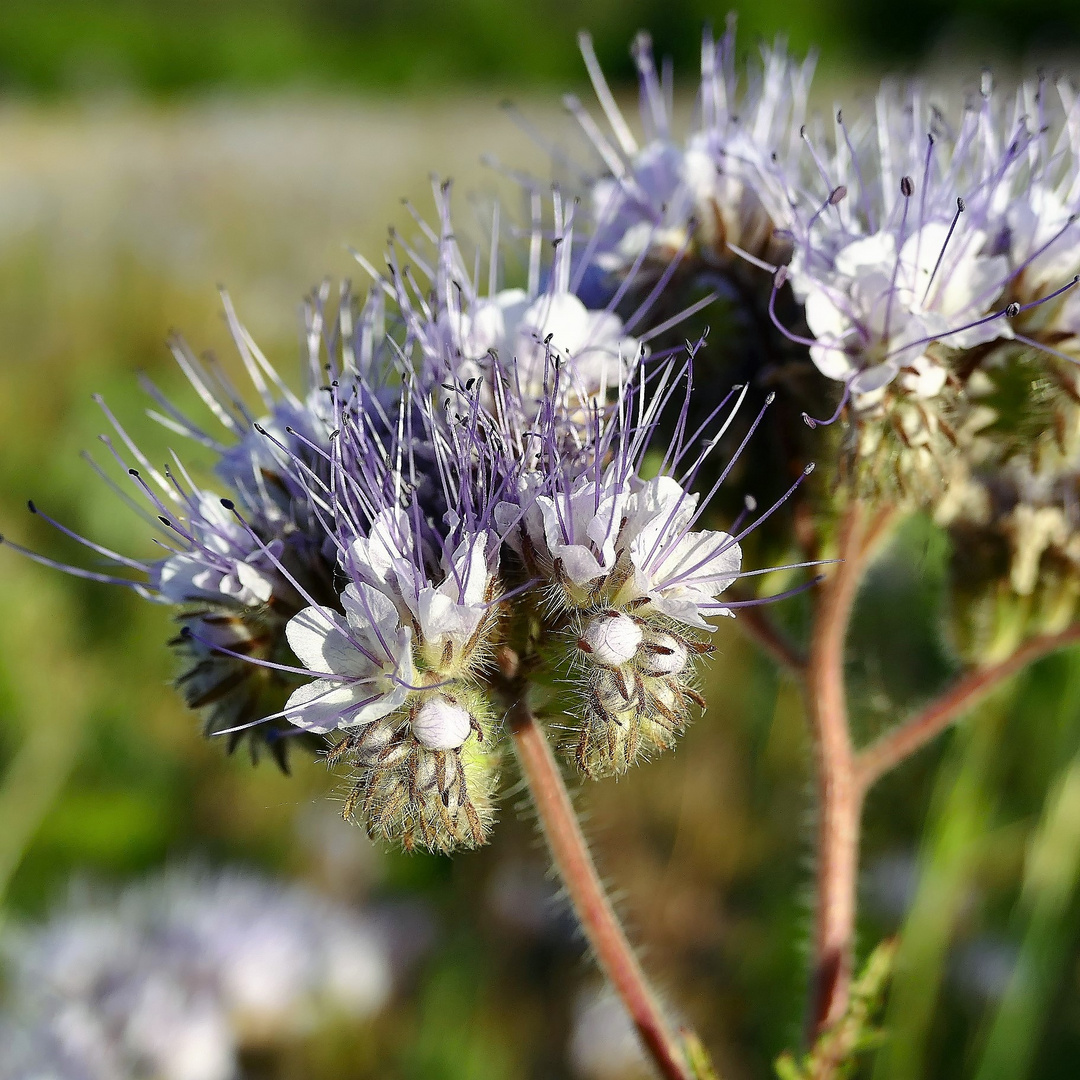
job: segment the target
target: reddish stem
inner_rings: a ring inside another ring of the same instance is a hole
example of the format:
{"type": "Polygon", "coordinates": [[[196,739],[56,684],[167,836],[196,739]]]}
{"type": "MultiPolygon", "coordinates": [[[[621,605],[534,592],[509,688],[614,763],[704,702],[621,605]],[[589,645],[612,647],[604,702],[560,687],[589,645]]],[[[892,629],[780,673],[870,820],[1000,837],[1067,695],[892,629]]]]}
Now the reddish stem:
{"type": "Polygon", "coordinates": [[[975,670],[964,676],[918,714],[889,731],[858,753],[856,761],[856,771],[861,791],[865,792],[878,780],[928,743],[1005,681],[1042,657],[1080,640],[1080,622],[1059,633],[1033,638],[1002,662],[992,666],[975,670]]]}
{"type": "Polygon", "coordinates": [[[665,1080],[688,1080],[688,1073],[678,1042],[664,1018],[601,883],[559,769],[543,731],[523,699],[511,708],[508,718],[515,749],[546,836],[551,855],[599,966],[622,1000],[649,1055],[665,1080]]]}
{"type": "Polygon", "coordinates": [[[839,536],[839,563],[830,579],[822,587],[812,636],[807,673],[807,700],[815,745],[819,790],[819,828],[814,960],[813,964],[809,1024],[812,1040],[845,1014],[849,997],[852,965],[862,791],[857,781],[854,752],[848,725],[844,672],[846,634],[864,563],[862,515],[855,506],[845,516],[839,536]]]}

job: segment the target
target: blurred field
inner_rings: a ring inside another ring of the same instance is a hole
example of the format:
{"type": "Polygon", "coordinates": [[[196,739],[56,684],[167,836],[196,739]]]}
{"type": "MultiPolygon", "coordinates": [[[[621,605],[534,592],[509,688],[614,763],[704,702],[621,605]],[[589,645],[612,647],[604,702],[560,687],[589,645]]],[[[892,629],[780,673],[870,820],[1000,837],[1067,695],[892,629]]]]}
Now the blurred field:
{"type": "MultiPolygon", "coordinates": [[[[324,276],[362,278],[346,243],[377,259],[387,223],[408,224],[402,194],[425,210],[428,171],[455,178],[466,219],[466,190],[500,188],[478,159],[486,150],[543,173],[546,161],[484,95],[384,104],[286,94],[254,100],[208,98],[160,106],[120,98],[0,108],[0,532],[61,558],[81,554],[23,509],[29,497],[79,531],[127,551],[146,551],[139,526],[77,459],[104,424],[89,394],[99,389],[158,461],[173,440],[144,417],[134,373],[144,369],[184,404],[198,408],[163,346],[170,327],[231,363],[214,284],[226,284],[247,326],[285,374],[293,370],[299,297],[324,276]]],[[[453,859],[382,854],[335,816],[336,781],[319,762],[296,755],[291,779],[206,744],[170,689],[167,615],[131,596],[48,572],[0,548],[0,885],[9,917],[34,916],[53,901],[74,871],[117,880],[175,859],[238,860],[307,879],[344,899],[400,897],[423,901],[436,921],[436,944],[379,1030],[362,1034],[365,1050],[328,1044],[266,1076],[511,1080],[565,1077],[572,1003],[597,983],[553,891],[532,821],[511,790],[492,848],[453,859]]],[[[866,1076],[1067,1079],[1080,1063],[1080,903],[1077,898],[1080,665],[1060,656],[1047,661],[979,719],[891,777],[870,802],[864,860],[864,941],[868,947],[909,920],[888,1019],[898,1038],[866,1076]]],[[[673,754],[616,782],[593,784],[579,796],[589,832],[650,968],[708,1042],[729,1080],[769,1076],[773,1057],[800,1037],[812,827],[807,745],[796,693],[725,624],[708,678],[709,711],[673,754]]],[[[875,572],[853,636],[860,725],[870,734],[946,677],[950,658],[932,631],[943,555],[939,539],[920,525],[904,534],[903,554],[875,572]]],[[[554,127],[551,105],[532,103],[527,111],[554,127]]],[[[798,626],[797,602],[784,616],[798,626]]]]}

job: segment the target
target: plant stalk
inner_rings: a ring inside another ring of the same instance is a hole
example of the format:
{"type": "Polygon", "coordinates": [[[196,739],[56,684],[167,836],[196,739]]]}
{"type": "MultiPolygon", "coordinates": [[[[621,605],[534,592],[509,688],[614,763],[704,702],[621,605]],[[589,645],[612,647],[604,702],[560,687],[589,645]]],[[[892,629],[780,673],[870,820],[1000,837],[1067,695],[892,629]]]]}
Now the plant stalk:
{"type": "Polygon", "coordinates": [[[885,733],[857,754],[856,769],[861,789],[867,790],[878,780],[923,747],[986,697],[1003,682],[1017,674],[1039,659],[1069,645],[1080,642],[1080,623],[1075,623],[1059,633],[1032,638],[1005,660],[989,667],[976,669],[963,676],[948,689],[916,715],[885,733]]]}
{"type": "Polygon", "coordinates": [[[509,710],[508,719],[515,750],[544,830],[549,850],[582,928],[601,969],[625,1005],[644,1047],[665,1080],[689,1080],[689,1074],[677,1038],[669,1027],[601,883],[550,744],[523,697],[509,710]]]}
{"type": "Polygon", "coordinates": [[[850,508],[842,522],[839,540],[839,562],[833,575],[822,587],[812,635],[807,673],[807,701],[815,747],[819,796],[817,898],[809,1022],[810,1042],[814,1042],[823,1031],[841,1019],[847,1010],[852,974],[862,790],[858,782],[855,754],[848,725],[844,664],[847,630],[863,566],[863,517],[858,507],[850,508]]]}

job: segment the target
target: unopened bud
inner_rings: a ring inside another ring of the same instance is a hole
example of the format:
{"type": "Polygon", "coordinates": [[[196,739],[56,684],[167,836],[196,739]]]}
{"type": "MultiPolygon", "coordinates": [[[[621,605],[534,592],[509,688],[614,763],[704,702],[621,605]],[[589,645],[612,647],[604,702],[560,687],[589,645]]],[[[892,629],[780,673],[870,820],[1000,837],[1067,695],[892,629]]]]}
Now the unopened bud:
{"type": "Polygon", "coordinates": [[[670,634],[660,634],[644,646],[642,669],[646,674],[655,676],[676,675],[681,673],[685,668],[689,659],[689,651],[680,641],[670,634]]]}
{"type": "Polygon", "coordinates": [[[610,667],[617,667],[627,663],[634,658],[642,641],[644,631],[631,617],[621,613],[607,612],[592,619],[586,627],[579,642],[579,647],[590,655],[599,664],[610,667]]]}
{"type": "Polygon", "coordinates": [[[428,699],[417,711],[412,719],[412,734],[427,749],[444,751],[457,749],[465,742],[471,732],[471,720],[469,711],[441,696],[435,696],[428,699]]]}

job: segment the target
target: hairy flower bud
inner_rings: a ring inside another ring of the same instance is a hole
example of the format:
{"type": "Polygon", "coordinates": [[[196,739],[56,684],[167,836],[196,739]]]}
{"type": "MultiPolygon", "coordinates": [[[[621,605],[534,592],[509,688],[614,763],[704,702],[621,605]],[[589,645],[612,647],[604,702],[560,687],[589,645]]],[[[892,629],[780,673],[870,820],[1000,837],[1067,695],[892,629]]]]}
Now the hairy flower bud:
{"type": "Polygon", "coordinates": [[[421,745],[430,750],[457,750],[468,737],[472,726],[472,719],[467,710],[439,694],[427,699],[412,717],[411,724],[412,733],[421,745]]]}
{"type": "Polygon", "coordinates": [[[604,666],[617,667],[628,663],[633,660],[643,639],[643,630],[635,620],[624,614],[614,611],[604,611],[587,623],[579,641],[579,647],[595,662],[604,666]]]}
{"type": "Polygon", "coordinates": [[[679,675],[685,670],[690,658],[690,652],[686,645],[672,634],[661,632],[651,637],[645,643],[639,665],[643,673],[652,676],[679,675]]]}
{"type": "Polygon", "coordinates": [[[593,777],[622,773],[641,755],[671,748],[687,723],[692,706],[704,704],[688,683],[691,655],[707,651],[709,647],[670,628],[666,619],[655,614],[634,617],[608,609],[590,618],[578,644],[581,656],[577,666],[584,671],[575,758],[582,771],[593,777]]]}
{"type": "Polygon", "coordinates": [[[353,786],[342,809],[346,818],[357,816],[372,837],[401,843],[407,851],[421,846],[443,854],[460,847],[474,847],[486,842],[494,816],[493,801],[497,775],[488,701],[480,691],[457,685],[452,691],[422,692],[407,711],[394,713],[343,737],[330,752],[328,761],[348,760],[353,767],[353,786]]]}

